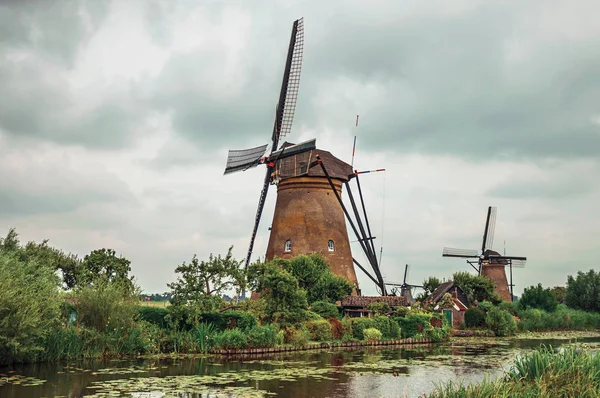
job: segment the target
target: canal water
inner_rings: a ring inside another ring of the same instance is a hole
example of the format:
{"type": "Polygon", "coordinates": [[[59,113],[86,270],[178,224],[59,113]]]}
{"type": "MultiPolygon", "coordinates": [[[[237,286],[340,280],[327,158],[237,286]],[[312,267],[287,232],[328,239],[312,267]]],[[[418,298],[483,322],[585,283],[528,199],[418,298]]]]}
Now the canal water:
{"type": "MultiPolygon", "coordinates": [[[[560,346],[573,341],[568,335],[554,337],[507,339],[473,338],[457,338],[448,343],[433,345],[388,347],[383,348],[301,352],[251,358],[196,357],[192,358],[151,358],[122,361],[89,361],[34,364],[0,368],[0,397],[144,397],[152,398],[167,397],[197,398],[204,397],[417,397],[432,390],[436,383],[448,381],[476,382],[486,377],[499,377],[513,362],[515,357],[542,344],[560,346]]],[[[600,343],[599,336],[578,338],[577,343],[584,349],[596,350],[600,343]]]]}

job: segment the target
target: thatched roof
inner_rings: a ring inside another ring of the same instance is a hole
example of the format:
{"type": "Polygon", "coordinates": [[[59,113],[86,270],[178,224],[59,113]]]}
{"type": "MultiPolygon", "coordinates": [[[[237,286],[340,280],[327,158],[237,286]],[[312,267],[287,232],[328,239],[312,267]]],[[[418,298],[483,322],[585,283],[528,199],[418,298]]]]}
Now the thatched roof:
{"type": "Polygon", "coordinates": [[[377,302],[384,302],[392,307],[399,306],[405,306],[406,304],[405,298],[401,296],[345,296],[342,301],[342,307],[359,307],[364,308],[368,306],[369,304],[377,302]]]}

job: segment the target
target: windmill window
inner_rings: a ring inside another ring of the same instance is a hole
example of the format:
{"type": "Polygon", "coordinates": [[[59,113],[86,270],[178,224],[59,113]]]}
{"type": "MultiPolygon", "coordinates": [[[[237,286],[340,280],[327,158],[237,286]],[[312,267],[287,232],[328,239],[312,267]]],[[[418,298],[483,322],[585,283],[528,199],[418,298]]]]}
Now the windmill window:
{"type": "Polygon", "coordinates": [[[329,240],[328,243],[328,251],[330,252],[334,252],[335,248],[334,246],[334,242],[333,240],[329,240]]]}
{"type": "Polygon", "coordinates": [[[289,240],[286,240],[284,248],[284,252],[291,252],[291,240],[287,239],[289,240]]]}

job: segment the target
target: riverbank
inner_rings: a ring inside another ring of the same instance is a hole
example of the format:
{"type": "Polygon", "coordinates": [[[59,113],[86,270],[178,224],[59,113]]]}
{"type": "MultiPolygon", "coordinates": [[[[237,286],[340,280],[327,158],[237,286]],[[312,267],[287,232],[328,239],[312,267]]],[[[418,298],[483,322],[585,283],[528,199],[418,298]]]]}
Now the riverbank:
{"type": "Polygon", "coordinates": [[[570,346],[560,350],[549,345],[541,348],[517,358],[504,376],[494,380],[485,379],[479,383],[465,384],[461,382],[451,381],[437,385],[434,391],[424,397],[438,398],[503,397],[595,397],[600,396],[600,354],[580,349],[570,346]]]}

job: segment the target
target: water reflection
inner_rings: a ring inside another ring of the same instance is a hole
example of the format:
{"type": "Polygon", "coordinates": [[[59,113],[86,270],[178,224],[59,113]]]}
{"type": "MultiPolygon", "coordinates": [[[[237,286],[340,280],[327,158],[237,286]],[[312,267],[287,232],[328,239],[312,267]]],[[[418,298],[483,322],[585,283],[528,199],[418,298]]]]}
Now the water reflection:
{"type": "MultiPolygon", "coordinates": [[[[267,356],[236,358],[231,359],[202,357],[182,359],[140,359],[132,361],[101,361],[37,364],[0,369],[5,378],[15,375],[45,380],[44,384],[28,386],[10,383],[0,387],[0,396],[9,398],[16,397],[66,396],[71,397],[89,396],[98,392],[121,391],[123,396],[156,398],[166,396],[178,396],[188,398],[223,396],[258,396],[262,393],[269,392],[281,397],[313,397],[400,396],[415,397],[433,388],[433,384],[448,380],[479,381],[486,375],[493,377],[502,374],[503,368],[512,363],[517,353],[544,344],[561,345],[567,340],[495,340],[481,341],[457,340],[451,344],[377,349],[373,348],[338,351],[303,352],[267,356]]],[[[580,342],[599,343],[600,338],[582,338],[580,342]]]]}

